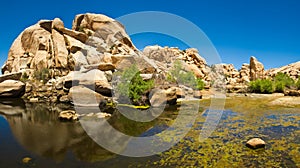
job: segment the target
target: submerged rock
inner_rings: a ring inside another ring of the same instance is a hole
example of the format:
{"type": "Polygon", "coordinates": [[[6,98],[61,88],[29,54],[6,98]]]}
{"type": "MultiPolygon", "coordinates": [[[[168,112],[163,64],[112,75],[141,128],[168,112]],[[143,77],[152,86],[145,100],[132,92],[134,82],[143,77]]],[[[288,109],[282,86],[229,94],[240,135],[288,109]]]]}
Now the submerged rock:
{"type": "Polygon", "coordinates": [[[247,141],[246,146],[253,149],[264,148],[266,144],[265,141],[261,140],[263,139],[257,138],[252,138],[254,139],[249,139],[251,140],[247,141]]]}
{"type": "Polygon", "coordinates": [[[27,164],[31,162],[32,160],[32,158],[28,157],[26,157],[22,159],[22,163],[27,164]]]}
{"type": "Polygon", "coordinates": [[[39,101],[39,99],[37,98],[33,98],[29,99],[29,102],[32,103],[38,103],[39,101]]]}
{"type": "Polygon", "coordinates": [[[74,121],[78,120],[78,116],[75,111],[71,110],[65,110],[67,111],[63,111],[59,113],[59,119],[61,120],[70,121],[74,121]]]}

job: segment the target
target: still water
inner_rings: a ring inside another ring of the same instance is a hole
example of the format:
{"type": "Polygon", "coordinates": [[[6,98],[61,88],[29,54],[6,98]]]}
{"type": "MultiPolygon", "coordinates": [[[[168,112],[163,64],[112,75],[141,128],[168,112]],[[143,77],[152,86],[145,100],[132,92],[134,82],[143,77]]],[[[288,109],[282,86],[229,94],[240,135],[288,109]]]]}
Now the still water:
{"type": "MultiPolygon", "coordinates": [[[[208,139],[203,142],[198,142],[199,134],[207,116],[209,101],[205,100],[200,102],[201,106],[195,122],[185,126],[191,129],[184,139],[183,139],[168,151],[153,156],[140,158],[132,158],[118,155],[110,152],[101,147],[89,137],[83,128],[80,122],[63,122],[58,120],[58,112],[62,110],[72,109],[71,106],[61,104],[51,107],[46,104],[34,104],[26,103],[21,100],[0,100],[0,167],[122,167],[237,167],[300,167],[300,107],[272,107],[268,106],[261,100],[246,98],[235,98],[227,100],[225,110],[219,123],[216,129],[208,139]],[[268,143],[265,149],[252,150],[245,147],[245,142],[254,137],[260,137],[268,143]],[[22,159],[27,157],[31,158],[31,161],[23,164],[22,159]]],[[[144,123],[131,121],[117,111],[113,111],[113,116],[106,120],[116,129],[128,135],[142,137],[153,135],[167,129],[177,117],[180,106],[173,106],[165,109],[165,112],[153,121],[144,123]]],[[[111,141],[119,141],[118,137],[111,137],[111,141]]],[[[98,128],[109,131],[109,128],[98,128]]],[[[174,135],[178,132],[174,128],[174,135]]]]}

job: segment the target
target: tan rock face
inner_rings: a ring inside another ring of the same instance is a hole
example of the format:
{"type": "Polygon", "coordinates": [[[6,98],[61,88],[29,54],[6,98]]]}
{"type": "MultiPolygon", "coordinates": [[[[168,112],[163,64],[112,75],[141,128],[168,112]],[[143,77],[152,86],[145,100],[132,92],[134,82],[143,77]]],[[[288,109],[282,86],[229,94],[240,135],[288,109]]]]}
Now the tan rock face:
{"type": "Polygon", "coordinates": [[[250,79],[251,81],[259,79],[263,79],[264,77],[264,65],[258,61],[255,57],[252,56],[250,59],[250,79]]]}
{"type": "Polygon", "coordinates": [[[97,107],[102,103],[106,101],[104,97],[100,94],[90,89],[83,86],[75,86],[71,88],[69,94],[69,99],[73,101],[74,105],[78,106],[87,107],[97,107]]]}
{"type": "Polygon", "coordinates": [[[22,75],[22,73],[20,72],[16,73],[11,73],[0,76],[0,83],[6,80],[10,80],[8,79],[13,80],[20,80],[20,79],[22,75]]]}
{"type": "Polygon", "coordinates": [[[156,107],[161,107],[166,105],[167,104],[176,104],[177,96],[176,92],[176,88],[174,87],[168,89],[167,90],[155,89],[152,92],[151,99],[150,97],[150,102],[151,106],[156,107]]]}
{"type": "Polygon", "coordinates": [[[156,46],[148,46],[143,50],[143,54],[150,59],[153,59],[158,66],[165,71],[169,71],[172,66],[173,68],[173,63],[177,60],[181,60],[183,63],[183,70],[188,71],[192,71],[195,75],[196,77],[201,78],[205,78],[208,74],[209,71],[204,58],[203,58],[199,55],[198,50],[193,48],[182,51],[181,50],[177,48],[173,48],[156,46]]]}
{"type": "Polygon", "coordinates": [[[266,72],[267,76],[273,77],[278,73],[280,73],[278,72],[284,73],[288,75],[295,80],[299,79],[300,75],[300,61],[295,63],[294,63],[278,68],[271,69],[267,71],[266,72]]]}
{"type": "Polygon", "coordinates": [[[0,83],[0,97],[20,97],[24,95],[25,91],[25,84],[23,82],[12,80],[7,80],[0,83]]]}
{"type": "MultiPolygon", "coordinates": [[[[142,61],[138,59],[133,62],[127,62],[127,67],[133,63],[148,62],[143,59],[143,55],[137,52],[137,50],[132,43],[123,26],[118,22],[106,16],[99,14],[89,14],[77,15],[74,20],[73,29],[71,30],[64,27],[63,21],[58,18],[51,20],[43,20],[32,26],[26,29],[20,34],[11,47],[6,64],[2,68],[3,73],[18,72],[25,70],[31,72],[43,69],[50,69],[50,73],[56,76],[63,76],[74,70],[80,70],[82,66],[98,64],[100,70],[114,70],[116,65],[112,65],[111,55],[120,56],[129,56],[142,58],[142,61]]],[[[154,69],[152,63],[146,63],[154,69]]]]}
{"type": "Polygon", "coordinates": [[[248,64],[243,64],[239,73],[240,77],[242,83],[246,82],[246,83],[250,82],[250,65],[248,64]]]}

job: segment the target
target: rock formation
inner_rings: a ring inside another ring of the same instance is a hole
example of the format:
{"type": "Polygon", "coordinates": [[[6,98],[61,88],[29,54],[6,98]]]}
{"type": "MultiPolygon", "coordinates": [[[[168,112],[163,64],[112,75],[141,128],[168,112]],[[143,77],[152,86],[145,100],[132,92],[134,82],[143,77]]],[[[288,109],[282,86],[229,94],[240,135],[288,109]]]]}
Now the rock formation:
{"type": "Polygon", "coordinates": [[[184,62],[183,67],[183,69],[187,71],[191,71],[194,73],[196,77],[204,79],[208,74],[208,67],[205,59],[199,55],[198,50],[193,48],[188,49],[184,51],[181,50],[177,48],[171,47],[172,48],[167,47],[153,46],[149,46],[144,49],[143,54],[149,58],[155,60],[155,62],[159,67],[160,68],[166,71],[171,69],[173,64],[176,60],[180,60],[184,62]]]}
{"type": "Polygon", "coordinates": [[[27,81],[26,93],[25,97],[31,98],[46,99],[50,96],[50,100],[54,102],[60,99],[68,103],[67,95],[72,86],[81,85],[96,91],[105,96],[111,96],[112,87],[110,83],[112,79],[113,72],[127,68],[132,64],[136,64],[141,72],[145,74],[154,73],[159,70],[156,64],[138,51],[131,41],[129,36],[126,34],[124,26],[115,20],[104,15],[87,13],[78,15],[74,18],[72,29],[65,28],[63,22],[58,18],[51,20],[42,20],[26,29],[21,33],[11,46],[6,63],[2,68],[2,73],[7,75],[0,77],[2,81],[9,79],[14,79],[18,80],[21,78],[27,81]],[[44,83],[35,82],[40,80],[44,83]]]}
{"type": "Polygon", "coordinates": [[[135,63],[144,80],[154,79],[158,88],[166,92],[171,88],[175,88],[177,97],[202,97],[200,92],[195,92],[188,87],[184,87],[177,83],[167,81],[167,77],[177,61],[183,64],[179,73],[185,73],[192,72],[196,78],[200,78],[204,81],[206,90],[211,87],[218,88],[226,88],[230,92],[245,92],[249,82],[254,80],[272,76],[279,72],[283,72],[289,74],[293,79],[298,79],[300,72],[300,63],[291,64],[281,68],[269,70],[265,72],[263,64],[258,61],[255,57],[251,57],[250,64],[244,64],[239,71],[231,64],[224,64],[208,66],[204,58],[200,56],[198,50],[193,48],[184,50],[172,47],[148,46],[142,52],[136,48],[127,34],[123,25],[117,21],[104,15],[87,13],[75,16],[71,30],[65,27],[63,21],[58,18],[51,20],[41,20],[36,24],[25,29],[16,39],[9,50],[8,58],[2,69],[3,76],[0,76],[0,82],[4,82],[11,79],[16,81],[21,80],[27,84],[17,89],[20,89],[18,93],[13,88],[9,94],[6,93],[5,88],[0,88],[3,91],[1,95],[21,97],[25,91],[24,97],[33,102],[45,101],[56,102],[58,101],[67,103],[73,100],[71,96],[75,87],[79,88],[87,93],[92,92],[97,97],[102,99],[96,102],[105,102],[113,96],[114,87],[114,79],[116,72],[122,71],[135,63]]]}
{"type": "Polygon", "coordinates": [[[250,65],[248,64],[243,64],[239,72],[240,81],[243,83],[247,83],[250,82],[250,65]]]}
{"type": "Polygon", "coordinates": [[[271,77],[274,77],[277,73],[281,72],[288,75],[295,80],[299,78],[300,76],[300,61],[295,63],[294,63],[278,68],[274,68],[267,71],[266,72],[267,75],[271,77]]]}
{"type": "Polygon", "coordinates": [[[263,79],[264,77],[264,65],[258,61],[255,57],[252,56],[250,59],[250,80],[253,81],[259,79],[263,79]]]}
{"type": "Polygon", "coordinates": [[[11,80],[6,80],[0,83],[0,98],[7,97],[21,97],[25,92],[25,84],[19,81],[11,80]]]}

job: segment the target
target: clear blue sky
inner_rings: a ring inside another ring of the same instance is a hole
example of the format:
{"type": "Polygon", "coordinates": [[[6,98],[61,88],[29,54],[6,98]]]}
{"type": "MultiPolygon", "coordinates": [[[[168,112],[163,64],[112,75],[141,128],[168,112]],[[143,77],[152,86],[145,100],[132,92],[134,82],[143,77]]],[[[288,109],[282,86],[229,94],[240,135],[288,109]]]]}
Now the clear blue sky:
{"type": "MultiPolygon", "coordinates": [[[[59,16],[64,22],[66,27],[71,27],[72,21],[76,14],[89,12],[106,14],[111,17],[116,18],[126,14],[142,11],[158,11],[169,12],[183,17],[198,25],[205,32],[217,49],[224,63],[232,63],[238,68],[245,62],[249,62],[249,57],[253,55],[265,64],[266,68],[277,67],[298,61],[300,60],[300,0],[184,0],[154,0],[148,1],[134,0],[128,1],[120,0],[108,1],[110,0],[60,1],[56,0],[48,1],[36,1],[32,0],[22,1],[10,0],[1,2],[0,12],[1,16],[0,37],[0,65],[6,60],[8,51],[13,41],[23,29],[35,23],[41,19],[52,19],[59,16]]],[[[184,49],[185,46],[175,40],[158,35],[137,35],[133,37],[133,41],[138,48],[142,48],[146,45],[151,44],[156,44],[174,46],[178,46],[184,49]]]]}

